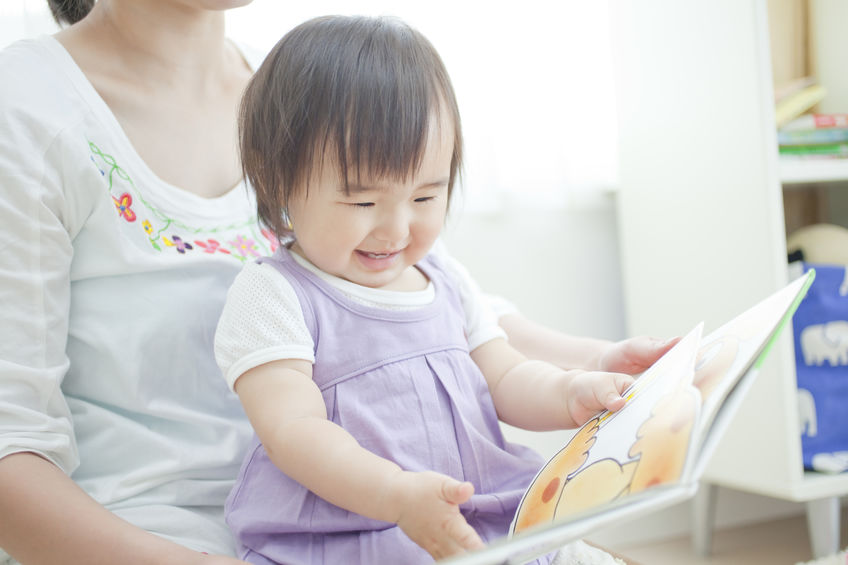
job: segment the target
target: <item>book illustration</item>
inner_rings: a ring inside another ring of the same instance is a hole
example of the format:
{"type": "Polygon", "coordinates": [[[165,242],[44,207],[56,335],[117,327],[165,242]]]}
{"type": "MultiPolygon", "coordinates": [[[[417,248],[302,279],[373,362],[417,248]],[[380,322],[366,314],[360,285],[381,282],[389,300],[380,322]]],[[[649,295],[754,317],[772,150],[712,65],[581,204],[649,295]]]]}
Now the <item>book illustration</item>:
{"type": "Polygon", "coordinates": [[[750,383],[774,338],[790,318],[812,280],[812,275],[806,275],[702,338],[700,323],[653,366],[640,376],[624,394],[627,404],[617,412],[603,412],[580,428],[571,439],[539,472],[522,499],[512,525],[510,536],[542,525],[575,520],[626,503],[630,498],[644,500],[651,490],[661,486],[673,488],[695,484],[712,448],[746,389],[740,382],[750,383]]]}
{"type": "Polygon", "coordinates": [[[697,351],[702,325],[699,325],[625,391],[626,407],[616,412],[605,411],[579,429],[572,439],[537,475],[520,504],[510,533],[518,533],[536,525],[561,519],[644,490],[654,485],[673,482],[679,479],[685,462],[690,455],[689,444],[700,402],[698,392],[692,385],[697,351]]]}

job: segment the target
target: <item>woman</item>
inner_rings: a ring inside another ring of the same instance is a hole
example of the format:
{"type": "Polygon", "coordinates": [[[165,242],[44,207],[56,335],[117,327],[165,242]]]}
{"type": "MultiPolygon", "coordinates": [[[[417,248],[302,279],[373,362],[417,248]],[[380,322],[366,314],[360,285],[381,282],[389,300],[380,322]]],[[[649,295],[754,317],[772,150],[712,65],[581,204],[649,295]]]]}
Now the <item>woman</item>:
{"type": "MultiPolygon", "coordinates": [[[[224,9],[246,4],[248,0],[105,0],[56,2],[53,11],[66,23],[78,22],[53,36],[19,42],[0,52],[0,167],[0,299],[4,313],[0,334],[0,547],[25,564],[234,563],[231,537],[223,522],[223,504],[252,433],[235,396],[229,392],[214,363],[212,338],[228,286],[245,261],[272,252],[273,242],[257,224],[252,196],[242,182],[236,147],[236,107],[257,60],[224,38],[224,9]]],[[[643,338],[616,343],[576,340],[539,327],[513,313],[501,319],[513,343],[542,345],[525,353],[570,366],[636,373],[668,348],[643,338]]]]}

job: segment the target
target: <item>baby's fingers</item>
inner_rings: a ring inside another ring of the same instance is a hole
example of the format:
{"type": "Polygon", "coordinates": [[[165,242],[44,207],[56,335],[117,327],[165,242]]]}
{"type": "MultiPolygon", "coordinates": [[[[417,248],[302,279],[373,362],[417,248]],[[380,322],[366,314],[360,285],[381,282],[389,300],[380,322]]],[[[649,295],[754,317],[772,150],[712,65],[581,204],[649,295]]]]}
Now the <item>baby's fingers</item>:
{"type": "Polygon", "coordinates": [[[446,525],[444,538],[435,552],[430,553],[437,559],[459,554],[484,547],[484,543],[477,533],[466,521],[461,515],[455,517],[446,525]]]}
{"type": "Polygon", "coordinates": [[[603,407],[611,411],[616,411],[622,408],[626,403],[623,394],[634,381],[631,376],[621,373],[609,373],[610,379],[606,379],[600,382],[597,390],[596,397],[603,407]]]}
{"type": "Polygon", "coordinates": [[[471,498],[474,493],[474,486],[469,482],[460,482],[453,479],[446,479],[442,485],[442,499],[451,504],[458,505],[462,504],[471,498]]]}

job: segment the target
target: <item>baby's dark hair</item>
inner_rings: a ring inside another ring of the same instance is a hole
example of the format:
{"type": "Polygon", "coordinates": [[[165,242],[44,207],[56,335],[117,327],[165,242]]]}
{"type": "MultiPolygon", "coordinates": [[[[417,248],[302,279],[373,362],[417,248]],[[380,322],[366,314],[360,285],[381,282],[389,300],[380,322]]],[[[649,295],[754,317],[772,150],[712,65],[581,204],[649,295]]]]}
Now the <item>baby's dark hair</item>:
{"type": "Polygon", "coordinates": [[[321,166],[325,158],[336,159],[343,187],[349,187],[350,175],[366,175],[406,180],[419,168],[431,126],[448,122],[454,127],[454,143],[448,187],[449,196],[459,175],[462,161],[462,138],[459,112],[450,80],[439,54],[423,35],[398,19],[385,17],[327,16],[306,21],[287,33],[271,51],[250,82],[242,100],[239,119],[239,141],[244,175],[256,190],[259,219],[285,241],[292,236],[284,213],[288,199],[300,190],[306,191],[313,166],[321,166]]]}

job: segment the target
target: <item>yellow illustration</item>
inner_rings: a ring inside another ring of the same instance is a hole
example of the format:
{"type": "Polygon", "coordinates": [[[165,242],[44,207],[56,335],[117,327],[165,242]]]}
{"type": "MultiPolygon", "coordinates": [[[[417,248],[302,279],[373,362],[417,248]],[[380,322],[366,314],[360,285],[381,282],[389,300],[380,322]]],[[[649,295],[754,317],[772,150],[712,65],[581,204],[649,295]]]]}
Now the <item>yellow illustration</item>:
{"type": "Polygon", "coordinates": [[[562,450],[556,454],[535,479],[526,493],[517,513],[515,523],[515,531],[524,530],[534,525],[551,521],[555,515],[556,506],[559,496],[568,476],[584,464],[591,446],[595,443],[599,422],[596,418],[582,427],[562,450]]]}
{"type": "Polygon", "coordinates": [[[691,386],[683,384],[662,397],[654,407],[650,418],[643,423],[637,434],[637,439],[632,446],[629,453],[633,457],[638,457],[638,463],[628,492],[633,493],[640,492],[652,486],[674,482],[681,478],[690,445],[692,429],[698,412],[699,396],[691,386]]]}

